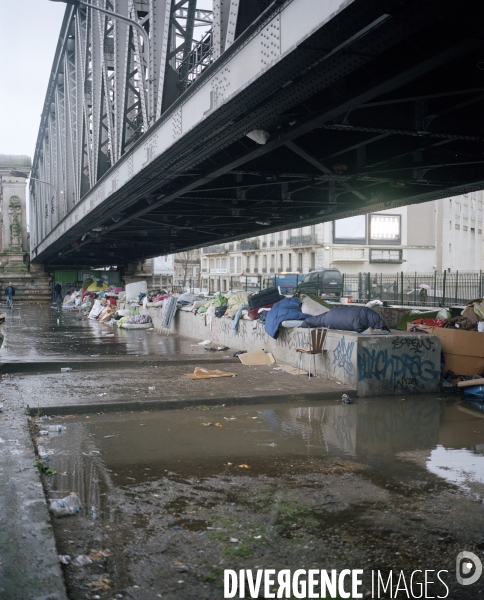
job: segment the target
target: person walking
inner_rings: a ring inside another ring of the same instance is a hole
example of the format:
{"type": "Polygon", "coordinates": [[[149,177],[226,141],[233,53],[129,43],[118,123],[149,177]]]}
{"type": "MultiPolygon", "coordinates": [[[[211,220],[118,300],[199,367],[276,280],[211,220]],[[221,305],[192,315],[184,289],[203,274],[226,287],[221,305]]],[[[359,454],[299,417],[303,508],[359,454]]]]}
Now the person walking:
{"type": "Polygon", "coordinates": [[[7,308],[12,308],[13,297],[15,294],[15,289],[12,284],[12,282],[9,282],[5,289],[6,303],[7,308]]]}
{"type": "Polygon", "coordinates": [[[58,299],[62,304],[62,287],[60,283],[56,283],[56,284],[54,287],[54,298],[53,302],[56,303],[58,299]]]}

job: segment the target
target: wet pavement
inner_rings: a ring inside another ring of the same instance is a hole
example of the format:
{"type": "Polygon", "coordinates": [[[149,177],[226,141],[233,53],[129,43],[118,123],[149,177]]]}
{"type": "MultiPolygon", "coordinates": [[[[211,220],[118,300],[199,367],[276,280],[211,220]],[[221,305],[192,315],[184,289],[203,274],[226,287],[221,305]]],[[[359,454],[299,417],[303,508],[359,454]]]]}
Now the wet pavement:
{"type": "Polygon", "coordinates": [[[145,331],[113,332],[107,328],[49,306],[24,307],[20,319],[8,316],[2,353],[3,370],[0,392],[5,408],[0,421],[0,445],[5,457],[0,469],[0,600],[61,600],[64,596],[60,567],[54,552],[71,557],[71,563],[62,567],[69,600],[131,598],[135,600],[223,598],[223,569],[363,569],[364,589],[371,598],[371,570],[411,575],[414,570],[448,570],[429,589],[427,596],[471,600],[484,594],[482,579],[471,586],[458,585],[455,574],[456,555],[465,549],[484,559],[484,415],[457,396],[416,396],[356,399],[350,406],[339,402],[343,387],[322,379],[297,378],[273,367],[244,367],[228,352],[210,356],[192,340],[145,331]],[[39,477],[25,413],[28,404],[37,418],[36,405],[63,416],[36,420],[34,439],[49,451],[48,464],[57,474],[39,477]],[[63,498],[74,491],[83,503],[79,515],[50,521],[42,495],[42,484],[47,499],[63,498]],[[202,381],[184,379],[197,363],[235,372],[237,377],[202,381]],[[39,437],[39,428],[54,424],[66,426],[64,431],[39,437]],[[71,372],[59,371],[67,363],[74,365],[71,372]],[[184,409],[147,410],[172,406],[184,409]]]}

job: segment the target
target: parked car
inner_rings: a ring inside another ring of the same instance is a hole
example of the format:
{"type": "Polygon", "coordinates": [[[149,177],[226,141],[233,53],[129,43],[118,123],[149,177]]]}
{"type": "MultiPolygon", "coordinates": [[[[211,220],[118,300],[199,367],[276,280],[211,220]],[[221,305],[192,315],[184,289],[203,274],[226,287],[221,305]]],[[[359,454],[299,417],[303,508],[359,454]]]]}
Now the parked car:
{"type": "Polygon", "coordinates": [[[297,286],[296,291],[301,293],[308,294],[325,295],[332,294],[339,298],[342,294],[343,279],[341,273],[338,269],[323,269],[321,270],[313,271],[306,275],[303,279],[297,286]]]}
{"type": "Polygon", "coordinates": [[[289,273],[285,272],[287,273],[282,273],[269,277],[267,281],[267,287],[279,287],[280,293],[284,295],[293,293],[298,283],[304,279],[305,275],[300,273],[289,273]]]}

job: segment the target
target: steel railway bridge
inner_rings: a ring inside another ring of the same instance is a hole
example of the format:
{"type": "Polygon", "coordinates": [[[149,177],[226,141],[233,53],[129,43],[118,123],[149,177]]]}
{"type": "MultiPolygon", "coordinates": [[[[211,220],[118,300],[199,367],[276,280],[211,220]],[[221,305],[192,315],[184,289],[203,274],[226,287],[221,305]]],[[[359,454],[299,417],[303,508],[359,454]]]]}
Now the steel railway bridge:
{"type": "Polygon", "coordinates": [[[459,5],[445,0],[213,0],[213,7],[198,0],[68,0],[45,101],[34,159],[31,184],[31,260],[53,267],[120,264],[191,248],[454,195],[484,188],[484,11],[479,0],[459,5]]]}

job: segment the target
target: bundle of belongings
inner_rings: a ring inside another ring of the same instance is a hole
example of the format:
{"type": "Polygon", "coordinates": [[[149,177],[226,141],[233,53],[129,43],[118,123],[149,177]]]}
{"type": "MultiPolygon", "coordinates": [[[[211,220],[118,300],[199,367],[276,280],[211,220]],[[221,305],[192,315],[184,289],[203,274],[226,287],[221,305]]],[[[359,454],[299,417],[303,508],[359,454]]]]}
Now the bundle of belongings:
{"type": "Polygon", "coordinates": [[[368,333],[383,332],[390,333],[390,330],[381,316],[370,308],[363,306],[357,306],[347,307],[341,306],[319,315],[310,317],[305,320],[301,327],[314,328],[322,327],[332,329],[347,331],[353,331],[359,333],[363,333],[371,329],[368,333]]]}
{"type": "Polygon", "coordinates": [[[484,321],[484,299],[480,298],[469,301],[460,315],[452,317],[450,311],[444,308],[437,311],[410,311],[403,316],[398,325],[398,329],[407,330],[407,323],[412,323],[413,327],[408,330],[416,332],[425,330],[422,327],[419,331],[419,326],[427,326],[440,327],[470,331],[475,331],[479,330],[478,323],[484,321]]]}
{"type": "Polygon", "coordinates": [[[130,316],[125,316],[120,319],[116,322],[117,326],[126,329],[147,329],[152,327],[152,321],[150,316],[145,314],[130,316]]]}

